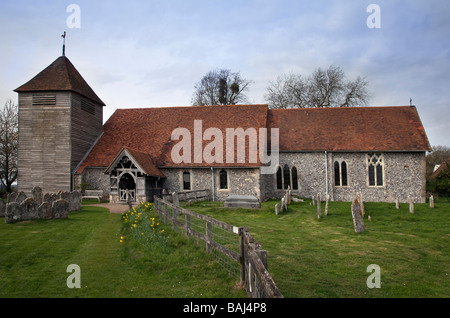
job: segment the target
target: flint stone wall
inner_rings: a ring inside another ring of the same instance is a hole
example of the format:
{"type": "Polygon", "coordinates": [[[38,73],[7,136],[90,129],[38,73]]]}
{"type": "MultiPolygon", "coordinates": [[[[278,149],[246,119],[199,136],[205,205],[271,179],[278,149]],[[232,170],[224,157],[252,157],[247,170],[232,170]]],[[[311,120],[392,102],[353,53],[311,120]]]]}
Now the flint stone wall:
{"type": "MultiPolygon", "coordinates": [[[[324,152],[309,153],[297,152],[288,153],[282,152],[279,158],[279,164],[282,169],[286,163],[290,168],[296,166],[298,174],[298,189],[293,189],[293,194],[302,197],[316,196],[319,192],[322,198],[326,198],[327,186],[331,201],[352,201],[357,193],[362,193],[364,201],[381,202],[394,202],[397,197],[400,202],[407,202],[410,195],[416,203],[425,203],[425,188],[426,184],[425,173],[425,152],[413,152],[383,153],[383,186],[377,187],[369,186],[368,177],[367,152],[352,152],[346,153],[328,152],[326,157],[324,152]],[[335,186],[334,177],[334,161],[347,162],[347,176],[348,186],[335,186]]],[[[262,200],[273,198],[280,198],[285,194],[285,189],[280,190],[276,188],[276,173],[261,176],[261,184],[262,200]]]]}
{"type": "Polygon", "coordinates": [[[33,197],[27,198],[24,192],[12,193],[8,196],[8,202],[3,210],[0,202],[0,212],[5,214],[5,223],[12,223],[22,221],[40,219],[47,219],[67,218],[69,212],[76,211],[81,209],[81,193],[77,191],[70,192],[48,193],[42,196],[42,191],[39,187],[35,187],[32,192],[33,197]]]}

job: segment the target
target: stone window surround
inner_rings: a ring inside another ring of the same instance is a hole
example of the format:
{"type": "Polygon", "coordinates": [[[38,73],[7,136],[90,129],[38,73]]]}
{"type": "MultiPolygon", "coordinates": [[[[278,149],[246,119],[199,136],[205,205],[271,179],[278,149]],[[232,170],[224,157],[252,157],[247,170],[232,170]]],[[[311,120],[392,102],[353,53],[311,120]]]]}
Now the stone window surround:
{"type": "MultiPolygon", "coordinates": [[[[333,169],[333,177],[334,177],[336,172],[335,169],[335,162],[338,162],[339,166],[339,175],[340,185],[336,185],[335,182],[333,182],[334,186],[340,188],[350,188],[350,183],[351,177],[350,179],[351,174],[349,172],[349,163],[347,160],[340,158],[333,158],[332,171],[333,169]],[[345,186],[342,185],[342,163],[345,162],[346,166],[347,181],[347,185],[345,186]]],[[[336,178],[332,179],[335,180],[335,179],[336,178]]]]}
{"type": "Polygon", "coordinates": [[[230,192],[231,190],[230,176],[230,172],[229,169],[222,168],[216,170],[216,183],[215,181],[216,186],[216,190],[222,192],[230,192]],[[221,171],[225,171],[227,176],[227,187],[226,189],[222,189],[220,186],[220,173],[221,171]]]}
{"type": "MultiPolygon", "coordinates": [[[[300,181],[301,181],[299,176],[300,174],[300,170],[297,164],[294,164],[291,166],[288,165],[289,169],[290,180],[289,184],[292,190],[297,191],[299,190],[300,186],[300,181]],[[298,188],[297,189],[293,189],[292,169],[295,167],[297,171],[297,184],[298,188]]],[[[274,189],[277,191],[285,191],[284,186],[284,168],[287,164],[282,165],[278,164],[277,164],[275,168],[274,189]],[[278,189],[277,184],[277,174],[279,168],[281,171],[281,181],[282,189],[278,189]]]]}
{"type": "Polygon", "coordinates": [[[366,168],[366,178],[367,186],[371,188],[385,188],[386,184],[385,175],[385,158],[383,153],[379,152],[371,152],[373,153],[369,153],[365,156],[366,168]],[[373,165],[368,161],[374,156],[374,155],[378,157],[377,163],[374,167],[378,166],[378,165],[382,167],[382,185],[377,185],[377,174],[376,169],[374,169],[375,181],[375,185],[370,185],[369,174],[369,166],[373,165]]]}
{"type": "Polygon", "coordinates": [[[192,169],[183,169],[179,171],[180,188],[180,192],[192,190],[194,178],[192,169]],[[190,188],[188,189],[184,189],[184,174],[185,172],[189,173],[190,181],[190,188]]]}

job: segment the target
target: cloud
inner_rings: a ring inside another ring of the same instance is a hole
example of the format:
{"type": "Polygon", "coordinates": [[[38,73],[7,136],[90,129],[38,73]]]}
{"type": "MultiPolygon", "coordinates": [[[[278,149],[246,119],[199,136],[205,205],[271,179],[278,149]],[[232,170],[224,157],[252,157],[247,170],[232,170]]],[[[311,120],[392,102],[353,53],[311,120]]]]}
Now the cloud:
{"type": "Polygon", "coordinates": [[[68,29],[66,24],[68,3],[57,1],[34,2],[19,0],[0,3],[0,28],[9,31],[0,33],[0,41],[5,44],[0,52],[0,99],[18,97],[12,91],[35,75],[61,54],[61,33],[67,31],[67,55],[87,81],[107,105],[105,109],[105,121],[116,108],[189,105],[195,83],[212,68],[226,68],[240,72],[243,77],[253,81],[249,96],[250,102],[265,103],[264,95],[267,85],[279,75],[291,71],[309,74],[318,67],[327,67],[332,64],[341,66],[349,77],[366,76],[369,81],[373,105],[408,105],[410,96],[417,106],[431,143],[450,144],[443,136],[448,136],[450,117],[448,85],[450,78],[450,44],[447,39],[450,32],[450,3],[443,1],[398,0],[394,1],[380,0],[375,2],[381,7],[381,29],[368,29],[366,7],[373,2],[356,0],[336,1],[251,0],[247,1],[166,0],[152,1],[76,1],[81,9],[81,29],[68,29]]]}

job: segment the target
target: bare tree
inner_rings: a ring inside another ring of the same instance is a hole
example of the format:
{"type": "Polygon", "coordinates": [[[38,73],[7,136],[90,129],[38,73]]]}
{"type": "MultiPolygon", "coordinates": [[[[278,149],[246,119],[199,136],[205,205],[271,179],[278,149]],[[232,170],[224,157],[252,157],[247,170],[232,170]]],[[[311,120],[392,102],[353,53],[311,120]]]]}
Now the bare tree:
{"type": "Polygon", "coordinates": [[[17,178],[18,171],[17,167],[18,149],[18,108],[10,98],[0,112],[0,181],[4,188],[5,187],[7,192],[11,192],[11,186],[17,178]]]}
{"type": "Polygon", "coordinates": [[[269,102],[270,108],[298,108],[321,107],[343,107],[361,105],[367,105],[369,98],[367,87],[368,83],[365,79],[358,76],[354,81],[348,80],[340,67],[332,66],[325,70],[320,68],[316,69],[309,77],[305,78],[298,74],[291,73],[287,75],[279,76],[275,82],[271,82],[267,90],[266,98],[269,102]]]}
{"type": "Polygon", "coordinates": [[[427,155],[426,158],[426,173],[427,179],[432,175],[436,166],[441,164],[447,161],[448,158],[450,158],[450,147],[439,145],[434,145],[436,146],[432,146],[432,152],[427,155]]]}
{"type": "Polygon", "coordinates": [[[195,90],[192,99],[192,104],[200,106],[209,105],[229,105],[247,102],[247,98],[246,93],[248,90],[251,82],[241,77],[239,72],[235,73],[225,69],[221,69],[219,70],[214,70],[209,72],[194,86],[195,90]]]}

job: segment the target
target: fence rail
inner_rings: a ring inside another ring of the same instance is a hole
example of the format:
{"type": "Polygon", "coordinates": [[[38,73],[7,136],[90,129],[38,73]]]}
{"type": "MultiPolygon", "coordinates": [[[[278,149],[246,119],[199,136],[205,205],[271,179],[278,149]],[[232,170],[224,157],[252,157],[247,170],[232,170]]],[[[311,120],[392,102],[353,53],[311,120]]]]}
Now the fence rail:
{"type": "Polygon", "coordinates": [[[195,237],[205,242],[205,247],[207,252],[212,253],[216,251],[232,263],[224,262],[229,267],[238,267],[240,281],[245,288],[248,296],[252,298],[281,298],[283,297],[267,270],[267,252],[263,250],[261,244],[255,243],[247,227],[237,227],[215,219],[192,211],[181,207],[173,203],[157,197],[155,197],[155,211],[164,222],[165,224],[172,223],[172,226],[175,231],[182,229],[188,238],[195,237]]]}

